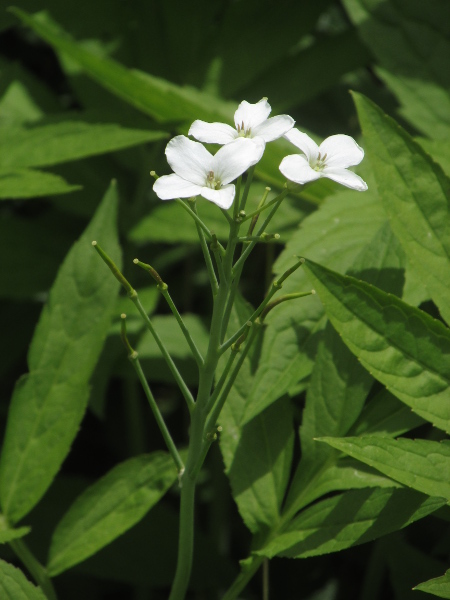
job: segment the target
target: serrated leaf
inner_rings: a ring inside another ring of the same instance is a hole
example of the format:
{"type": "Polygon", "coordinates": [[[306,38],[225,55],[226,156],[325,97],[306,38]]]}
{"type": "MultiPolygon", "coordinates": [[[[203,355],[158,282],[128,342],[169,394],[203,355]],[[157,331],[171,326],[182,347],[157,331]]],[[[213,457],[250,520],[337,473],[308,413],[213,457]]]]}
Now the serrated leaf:
{"type": "Polygon", "coordinates": [[[91,486],[77,498],[57,526],[52,537],[47,568],[50,576],[55,576],[93,555],[140,521],[144,516],[159,500],[174,482],[177,476],[176,468],[170,455],[160,452],[144,455],[132,458],[116,466],[107,474],[91,486]]]}
{"type": "Polygon", "coordinates": [[[352,277],[341,275],[310,261],[306,261],[304,268],[309,274],[326,310],[328,316],[348,347],[360,360],[363,365],[396,396],[422,417],[445,431],[450,431],[450,332],[443,324],[417,308],[408,305],[395,297],[352,277]]]}
{"type": "Polygon", "coordinates": [[[4,600],[47,600],[41,589],[33,585],[25,576],[22,571],[16,568],[12,565],[0,559],[0,597],[4,600]]]}
{"type": "Polygon", "coordinates": [[[0,169],[0,199],[21,199],[62,194],[80,190],[81,186],[68,184],[62,177],[49,173],[24,168],[20,169],[17,168],[13,169],[0,169]]]}
{"type": "Polygon", "coordinates": [[[29,167],[43,167],[80,159],[86,157],[111,152],[145,143],[163,139],[169,136],[164,132],[158,131],[130,129],[114,124],[94,124],[77,121],[68,121],[47,125],[40,125],[27,128],[5,127],[1,129],[2,141],[2,146],[0,150],[0,165],[2,169],[11,169],[29,167]]]}
{"type": "Polygon", "coordinates": [[[319,438],[319,440],[363,462],[405,485],[431,496],[438,496],[450,500],[450,445],[422,439],[412,440],[406,438],[392,439],[376,436],[365,436],[360,437],[337,438],[327,437],[319,438]]]}
{"type": "Polygon", "coordinates": [[[429,136],[446,140],[450,130],[450,5],[444,0],[431,0],[425,4],[420,0],[409,0],[405,2],[386,2],[382,0],[344,0],[344,5],[352,21],[358,28],[361,40],[370,48],[379,63],[376,72],[399,99],[401,106],[399,112],[419,130],[429,136]]]}
{"type": "Polygon", "coordinates": [[[4,445],[0,461],[0,498],[4,514],[11,523],[16,522],[31,510],[48,488],[70,449],[85,410],[89,392],[88,384],[107,334],[119,284],[92,249],[91,242],[95,238],[104,239],[110,255],[119,263],[120,257],[116,226],[117,204],[118,200],[116,186],[112,184],[87,229],[70,251],[60,269],[35,331],[28,357],[30,373],[19,380],[14,391],[9,410],[4,445]]]}
{"type": "Polygon", "coordinates": [[[445,319],[450,322],[450,216],[450,181],[441,169],[406,132],[397,123],[387,116],[373,103],[359,94],[353,94],[365,139],[366,149],[372,163],[381,200],[390,219],[390,223],[393,231],[401,243],[412,265],[422,279],[445,319]]]}
{"type": "Polygon", "coordinates": [[[450,569],[448,569],[444,575],[440,577],[432,579],[428,581],[421,583],[413,588],[414,590],[418,590],[437,596],[441,598],[450,599],[450,569]]]}
{"type": "Polygon", "coordinates": [[[278,556],[294,558],[303,558],[335,552],[376,539],[402,528],[432,513],[447,502],[441,498],[429,498],[417,492],[404,489],[365,489],[346,492],[319,502],[301,512],[289,525],[286,529],[264,547],[258,550],[257,554],[269,557],[278,556]]]}

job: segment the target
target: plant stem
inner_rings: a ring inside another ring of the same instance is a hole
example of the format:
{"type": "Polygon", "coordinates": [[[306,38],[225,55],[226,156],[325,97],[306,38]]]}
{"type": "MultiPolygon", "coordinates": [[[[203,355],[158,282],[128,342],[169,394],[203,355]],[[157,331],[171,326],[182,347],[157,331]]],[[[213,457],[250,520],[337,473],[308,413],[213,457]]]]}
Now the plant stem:
{"type": "Polygon", "coordinates": [[[57,596],[51,580],[45,568],[34,556],[28,548],[23,540],[17,539],[9,542],[9,544],[15,553],[20,559],[44,593],[48,600],[57,600],[57,596]]]}
{"type": "Polygon", "coordinates": [[[152,393],[137,356],[137,352],[135,352],[129,356],[130,361],[132,364],[140,381],[156,421],[169,451],[176,465],[179,474],[184,473],[184,465],[162,416],[158,406],[152,393]]]}

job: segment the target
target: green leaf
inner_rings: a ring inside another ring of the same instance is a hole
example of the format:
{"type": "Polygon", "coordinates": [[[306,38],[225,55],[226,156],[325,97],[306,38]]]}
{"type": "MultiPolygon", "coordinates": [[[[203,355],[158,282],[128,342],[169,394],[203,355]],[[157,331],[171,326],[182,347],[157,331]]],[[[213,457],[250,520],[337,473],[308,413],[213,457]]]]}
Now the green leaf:
{"type": "Polygon", "coordinates": [[[395,297],[352,277],[341,275],[308,260],[303,267],[310,275],[330,319],[348,347],[360,360],[363,365],[397,397],[410,407],[419,415],[445,431],[450,431],[450,332],[443,324],[419,309],[410,306],[395,297]]]}
{"type": "Polygon", "coordinates": [[[26,535],[31,531],[30,527],[11,528],[3,516],[4,515],[0,515],[0,544],[8,542],[12,540],[20,538],[26,535]]]}
{"type": "Polygon", "coordinates": [[[352,21],[357,27],[362,41],[368,46],[375,56],[380,66],[375,70],[401,102],[400,114],[409,121],[420,131],[431,137],[447,140],[450,129],[450,21],[450,7],[446,0],[429,0],[426,4],[419,0],[408,0],[408,2],[387,2],[383,0],[344,0],[344,5],[352,21]]]}
{"type": "Polygon", "coordinates": [[[414,590],[418,590],[443,598],[450,599],[450,569],[448,569],[444,575],[419,584],[420,585],[415,586],[414,590]]]}
{"type": "Polygon", "coordinates": [[[1,131],[3,145],[0,150],[0,166],[4,169],[31,167],[45,167],[104,153],[111,152],[141,144],[167,138],[169,134],[159,131],[128,129],[115,124],[94,124],[77,121],[68,121],[55,124],[34,126],[27,128],[4,127],[1,131]]]}
{"type": "Polygon", "coordinates": [[[391,228],[401,243],[413,267],[420,276],[445,319],[450,322],[450,237],[449,216],[450,182],[441,169],[406,132],[369,100],[358,94],[353,94],[365,139],[365,144],[373,166],[380,196],[390,220],[391,228]]]}
{"type": "Polygon", "coordinates": [[[2,560],[0,560],[0,597],[4,600],[46,600],[44,593],[37,587],[30,583],[21,570],[2,560]]]}
{"type": "Polygon", "coordinates": [[[68,184],[63,178],[53,174],[29,169],[19,169],[0,169],[0,199],[30,198],[68,193],[74,191],[81,189],[81,186],[68,184]]]}
{"type": "Polygon", "coordinates": [[[89,393],[89,381],[100,353],[110,325],[111,312],[115,305],[118,283],[93,250],[91,244],[92,239],[105,240],[105,248],[118,263],[120,254],[117,238],[116,221],[118,199],[116,185],[112,184],[88,227],[69,252],[60,269],[34,334],[28,357],[30,373],[19,380],[14,391],[9,411],[4,444],[0,462],[0,498],[3,511],[8,520],[14,523],[29,512],[47,490],[68,452],[84,413],[89,393]]]}
{"type": "Polygon", "coordinates": [[[52,537],[47,568],[50,576],[55,576],[94,554],[140,521],[145,515],[160,499],[177,478],[176,468],[170,455],[160,452],[135,457],[116,466],[107,474],[87,489],[72,505],[57,526],[52,537]]]}
{"type": "Polygon", "coordinates": [[[420,439],[412,440],[405,438],[400,438],[396,440],[377,436],[365,436],[360,438],[356,437],[340,438],[324,437],[318,439],[333,447],[363,462],[405,485],[431,496],[438,496],[450,500],[450,448],[449,444],[420,439]]]}
{"type": "Polygon", "coordinates": [[[303,558],[335,552],[370,541],[402,528],[430,514],[445,504],[445,500],[441,498],[429,498],[417,492],[403,489],[362,489],[343,493],[321,501],[306,509],[288,525],[287,529],[255,553],[268,557],[279,556],[293,558],[303,558]]]}

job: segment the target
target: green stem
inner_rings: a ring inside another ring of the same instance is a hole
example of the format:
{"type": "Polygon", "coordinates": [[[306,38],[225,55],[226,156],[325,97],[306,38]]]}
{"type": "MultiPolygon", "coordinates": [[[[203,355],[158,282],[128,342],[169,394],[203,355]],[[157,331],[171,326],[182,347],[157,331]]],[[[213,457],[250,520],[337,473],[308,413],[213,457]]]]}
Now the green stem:
{"type": "MultiPolygon", "coordinates": [[[[216,276],[212,262],[211,257],[205,238],[203,231],[197,222],[196,224],[198,235],[204,258],[211,287],[213,297],[216,297],[218,290],[218,284],[216,276]]],[[[196,207],[193,203],[194,209],[194,214],[197,214],[196,207]]],[[[212,235],[210,232],[209,239],[214,240],[212,235]]]]}
{"type": "Polygon", "coordinates": [[[128,357],[136,372],[156,421],[169,451],[175,463],[179,474],[183,473],[185,468],[182,460],[174,443],[170,433],[165,423],[158,406],[152,393],[137,356],[136,351],[128,357]]]}
{"type": "Polygon", "coordinates": [[[176,202],[195,220],[196,224],[206,235],[209,240],[213,239],[212,238],[211,233],[209,229],[201,219],[196,212],[191,209],[186,203],[186,202],[179,198],[176,199],[176,202]]]}
{"type": "Polygon", "coordinates": [[[9,542],[9,544],[15,553],[20,559],[44,593],[48,600],[57,600],[57,596],[51,580],[45,568],[34,556],[21,538],[9,542]]]}
{"type": "Polygon", "coordinates": [[[255,166],[253,166],[248,170],[247,177],[247,178],[243,194],[239,204],[239,212],[244,211],[245,209],[246,204],[255,169],[255,166]]]}
{"type": "Polygon", "coordinates": [[[260,556],[252,556],[249,564],[245,564],[240,573],[235,580],[232,585],[227,591],[221,600],[235,600],[253,577],[257,571],[264,560],[264,557],[260,556]]]}

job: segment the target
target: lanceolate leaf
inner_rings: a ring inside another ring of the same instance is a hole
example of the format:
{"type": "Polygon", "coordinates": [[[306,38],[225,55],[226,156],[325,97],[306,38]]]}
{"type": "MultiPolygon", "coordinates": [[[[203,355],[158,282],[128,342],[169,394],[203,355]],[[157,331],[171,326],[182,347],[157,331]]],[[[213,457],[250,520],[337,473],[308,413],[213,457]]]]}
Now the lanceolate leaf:
{"type": "Polygon", "coordinates": [[[105,196],[92,221],[80,239],[71,249],[60,269],[34,334],[28,358],[30,373],[19,380],[14,391],[9,411],[3,451],[0,464],[0,498],[3,511],[10,522],[17,522],[38,502],[52,481],[69,450],[84,413],[89,391],[88,384],[109,328],[111,312],[115,304],[119,285],[91,247],[92,239],[104,240],[104,245],[116,261],[120,260],[116,229],[117,191],[114,183],[105,196]]]}
{"type": "Polygon", "coordinates": [[[92,555],[136,524],[165,493],[177,478],[176,468],[170,455],[160,452],[154,454],[138,456],[116,466],[106,475],[90,487],[74,502],[56,528],[52,540],[49,554],[48,571],[51,576],[55,576],[92,555]]]}
{"type": "Polygon", "coordinates": [[[445,431],[450,431],[450,332],[443,324],[422,311],[408,305],[397,298],[359,280],[334,272],[308,260],[303,268],[308,271],[330,319],[348,347],[360,360],[362,364],[396,396],[412,408],[419,415],[445,431]]]}
{"type": "Polygon", "coordinates": [[[365,140],[365,146],[374,170],[380,197],[389,216],[392,229],[402,245],[413,267],[420,275],[432,297],[446,320],[450,321],[450,181],[442,170],[406,132],[369,100],[355,93],[354,97],[365,140]]]}
{"type": "Polygon", "coordinates": [[[81,186],[68,184],[63,178],[53,174],[24,168],[16,168],[14,169],[0,169],[0,200],[3,199],[29,198],[62,194],[74,191],[81,189],[81,186]]]}
{"type": "Polygon", "coordinates": [[[431,496],[438,496],[450,500],[450,444],[419,439],[415,440],[400,438],[396,440],[377,436],[364,436],[362,437],[337,438],[325,437],[319,439],[333,447],[375,468],[383,473],[405,485],[431,496]]]}
{"type": "Polygon", "coordinates": [[[294,558],[303,558],[335,552],[376,539],[406,526],[413,522],[426,516],[444,505],[446,501],[441,498],[428,498],[422,494],[410,490],[385,488],[387,489],[365,489],[346,492],[319,502],[304,511],[290,523],[286,529],[256,553],[267,557],[280,556],[294,558]]]}
{"type": "Polygon", "coordinates": [[[27,128],[1,128],[2,146],[0,150],[0,167],[5,168],[28,167],[40,167],[58,164],[94,155],[118,150],[140,144],[166,138],[169,134],[159,131],[148,131],[129,129],[113,124],[93,124],[76,121],[70,121],[49,125],[44,125],[27,128]]]}
{"type": "Polygon", "coordinates": [[[414,588],[414,590],[419,590],[427,593],[432,594],[441,598],[450,599],[450,568],[443,576],[421,583],[414,588]]]}
{"type": "Polygon", "coordinates": [[[33,585],[25,576],[23,572],[12,565],[0,559],[0,597],[5,600],[47,600],[41,589],[33,585]]]}

